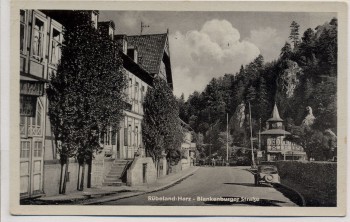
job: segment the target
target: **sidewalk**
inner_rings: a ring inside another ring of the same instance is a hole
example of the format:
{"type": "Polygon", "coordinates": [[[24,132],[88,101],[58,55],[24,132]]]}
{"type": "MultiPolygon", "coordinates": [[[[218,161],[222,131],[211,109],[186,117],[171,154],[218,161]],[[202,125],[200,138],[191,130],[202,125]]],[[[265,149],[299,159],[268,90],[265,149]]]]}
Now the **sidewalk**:
{"type": "Polygon", "coordinates": [[[39,198],[35,200],[33,204],[73,204],[84,205],[97,204],[110,201],[136,196],[147,193],[154,192],[165,189],[176,184],[176,183],[180,182],[193,174],[200,167],[190,167],[190,168],[177,173],[171,174],[157,179],[156,183],[150,184],[146,184],[142,186],[107,186],[96,188],[87,188],[83,191],[79,191],[68,193],[70,194],[45,197],[39,198]]]}

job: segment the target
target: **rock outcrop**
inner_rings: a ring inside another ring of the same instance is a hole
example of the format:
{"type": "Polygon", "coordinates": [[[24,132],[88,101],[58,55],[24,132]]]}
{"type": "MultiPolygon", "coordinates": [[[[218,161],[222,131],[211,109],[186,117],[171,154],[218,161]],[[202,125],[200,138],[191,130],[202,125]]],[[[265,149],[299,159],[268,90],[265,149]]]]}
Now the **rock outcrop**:
{"type": "Polygon", "coordinates": [[[312,126],[315,120],[315,118],[313,114],[312,109],[310,106],[307,106],[306,109],[308,112],[307,116],[306,116],[302,122],[302,126],[312,127],[311,126],[311,124],[312,126]]]}
{"type": "Polygon", "coordinates": [[[245,120],[245,105],[243,102],[237,106],[235,111],[234,114],[230,120],[230,125],[233,129],[237,129],[242,128],[245,120]]]}
{"type": "Polygon", "coordinates": [[[285,94],[287,98],[291,98],[294,94],[295,89],[299,83],[299,76],[302,75],[302,70],[298,65],[296,62],[292,61],[288,60],[290,61],[287,61],[287,67],[284,71],[279,78],[277,83],[280,91],[284,94],[285,94]]]}

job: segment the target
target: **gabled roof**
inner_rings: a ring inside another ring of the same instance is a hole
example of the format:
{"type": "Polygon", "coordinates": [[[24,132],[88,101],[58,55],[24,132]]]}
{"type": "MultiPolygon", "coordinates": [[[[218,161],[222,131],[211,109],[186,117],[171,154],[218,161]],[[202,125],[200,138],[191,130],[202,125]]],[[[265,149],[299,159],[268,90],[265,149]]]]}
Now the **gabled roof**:
{"type": "Polygon", "coordinates": [[[268,122],[272,121],[273,122],[280,122],[284,121],[280,118],[279,111],[278,111],[276,103],[275,103],[272,113],[272,118],[271,118],[267,120],[268,122]]]}
{"type": "Polygon", "coordinates": [[[163,56],[166,44],[167,38],[167,33],[162,34],[139,35],[135,36],[127,36],[127,40],[129,45],[136,46],[137,48],[138,54],[142,59],[141,65],[143,66],[145,70],[152,74],[158,74],[159,72],[160,66],[163,56]]]}

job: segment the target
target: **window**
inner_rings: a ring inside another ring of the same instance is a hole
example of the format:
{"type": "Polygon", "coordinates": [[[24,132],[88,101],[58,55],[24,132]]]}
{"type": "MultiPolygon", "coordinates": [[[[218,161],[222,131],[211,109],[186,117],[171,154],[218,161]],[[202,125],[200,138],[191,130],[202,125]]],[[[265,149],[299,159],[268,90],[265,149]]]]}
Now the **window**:
{"type": "Polygon", "coordinates": [[[42,143],[41,141],[38,141],[34,142],[34,147],[33,151],[34,153],[34,157],[41,157],[42,153],[42,143]]]}
{"type": "Polygon", "coordinates": [[[137,125],[135,128],[135,132],[136,140],[135,138],[136,142],[136,147],[138,147],[139,141],[139,129],[137,125]]]}
{"type": "Polygon", "coordinates": [[[132,97],[132,80],[133,79],[129,78],[129,98],[131,101],[132,97]]]}
{"type": "Polygon", "coordinates": [[[25,124],[25,118],[27,117],[21,116],[20,117],[20,133],[21,135],[25,135],[26,134],[25,127],[26,127],[25,124]]]}
{"type": "Polygon", "coordinates": [[[141,88],[141,103],[145,102],[144,101],[144,94],[145,88],[143,85],[141,88]]]}
{"type": "Polygon", "coordinates": [[[124,129],[124,146],[128,146],[129,145],[128,140],[128,129],[126,126],[124,129]]]}
{"type": "Polygon", "coordinates": [[[51,46],[51,53],[50,60],[51,64],[58,65],[59,61],[61,57],[61,48],[60,48],[62,40],[61,39],[61,34],[58,30],[54,29],[53,29],[52,33],[51,46]]]}
{"type": "Polygon", "coordinates": [[[40,102],[38,100],[36,107],[36,113],[35,117],[30,117],[28,120],[29,123],[28,128],[28,134],[32,136],[38,136],[42,135],[42,126],[41,128],[42,122],[42,106],[40,102]]]}
{"type": "Polygon", "coordinates": [[[20,158],[29,158],[30,150],[30,142],[28,141],[21,141],[20,150],[20,158]]]}
{"type": "Polygon", "coordinates": [[[116,130],[113,130],[111,134],[111,145],[116,145],[116,130]]]}
{"type": "Polygon", "coordinates": [[[20,51],[21,53],[25,53],[26,49],[25,51],[26,43],[25,45],[26,41],[26,11],[22,10],[20,10],[20,51]]]}
{"type": "Polygon", "coordinates": [[[133,49],[127,49],[127,55],[133,60],[134,60],[135,54],[134,52],[136,51],[132,48],[133,49]]]}
{"type": "Polygon", "coordinates": [[[134,97],[137,102],[138,100],[138,94],[139,84],[137,81],[135,84],[135,96],[134,97]]]}
{"type": "Polygon", "coordinates": [[[128,145],[131,146],[132,144],[132,127],[131,123],[129,123],[128,128],[128,145]]]}
{"type": "Polygon", "coordinates": [[[35,18],[34,26],[33,31],[33,35],[32,50],[32,54],[34,58],[38,59],[38,60],[43,58],[44,37],[44,22],[37,18],[35,18]]]}
{"type": "Polygon", "coordinates": [[[39,126],[40,128],[41,124],[41,118],[42,108],[39,104],[37,107],[36,118],[36,126],[39,126]]]}

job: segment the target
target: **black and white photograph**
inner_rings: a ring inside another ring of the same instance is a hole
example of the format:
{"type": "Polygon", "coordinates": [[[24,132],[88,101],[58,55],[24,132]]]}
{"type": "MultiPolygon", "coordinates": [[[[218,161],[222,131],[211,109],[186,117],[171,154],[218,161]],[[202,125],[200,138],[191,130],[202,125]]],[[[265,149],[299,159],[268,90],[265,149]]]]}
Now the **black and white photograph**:
{"type": "MultiPolygon", "coordinates": [[[[52,208],[60,206],[83,209],[93,206],[104,207],[135,207],[183,206],[194,207],[232,209],[231,214],[240,214],[236,209],[276,209],[291,209],[294,213],[301,209],[345,209],[344,199],[338,193],[344,193],[345,163],[346,118],[340,123],[339,95],[339,79],[346,82],[346,73],[340,74],[339,32],[346,22],[336,10],[253,11],[249,10],[158,10],[140,9],[134,10],[102,9],[74,9],[30,8],[24,7],[14,11],[18,20],[15,48],[18,62],[17,85],[18,111],[17,142],[10,148],[16,150],[15,162],[10,163],[17,168],[15,198],[20,209],[48,206],[52,208]]],[[[169,210],[161,215],[175,215],[169,210]]],[[[100,214],[111,214],[101,210],[100,214]]],[[[253,211],[246,215],[257,215],[253,211]]]]}

